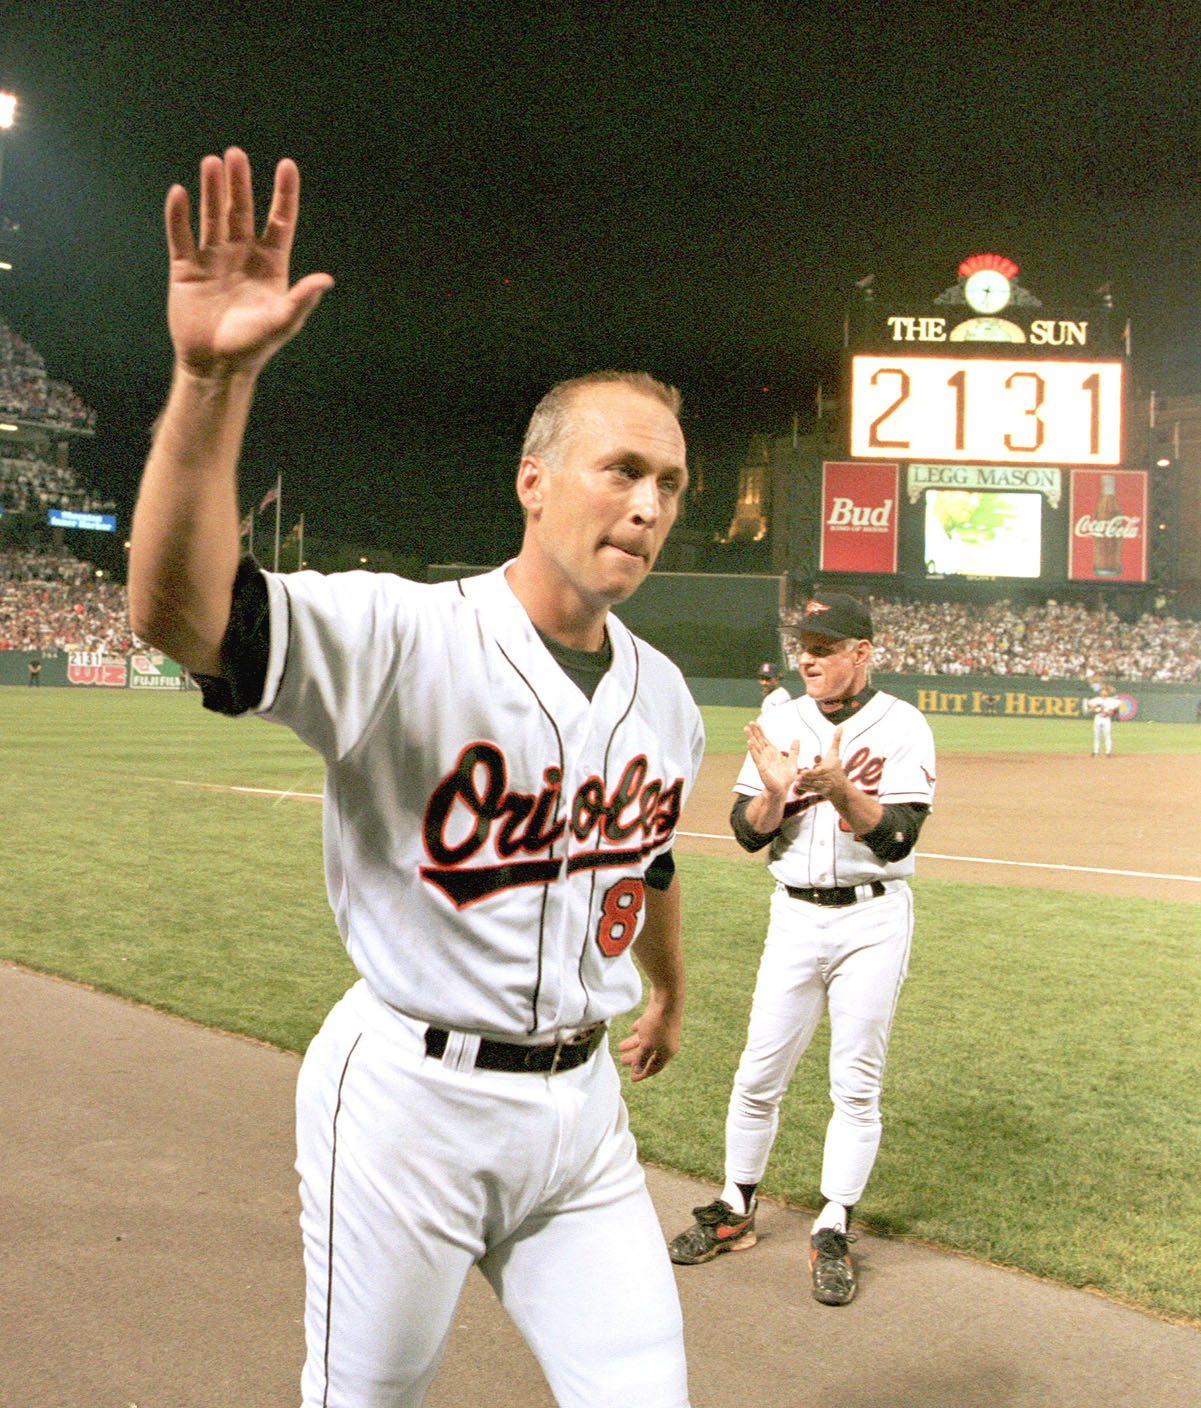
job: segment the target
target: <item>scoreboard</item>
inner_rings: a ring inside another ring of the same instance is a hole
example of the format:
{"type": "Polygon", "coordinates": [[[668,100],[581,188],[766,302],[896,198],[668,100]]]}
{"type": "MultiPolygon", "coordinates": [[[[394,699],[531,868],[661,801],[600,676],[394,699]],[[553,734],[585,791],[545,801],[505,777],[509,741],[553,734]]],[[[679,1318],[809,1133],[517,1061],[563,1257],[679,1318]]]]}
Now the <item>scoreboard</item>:
{"type": "Polygon", "coordinates": [[[1112,466],[1122,463],[1123,362],[1116,360],[1045,360],[967,356],[901,355],[854,355],[851,359],[850,452],[852,457],[934,461],[1112,466]]]}

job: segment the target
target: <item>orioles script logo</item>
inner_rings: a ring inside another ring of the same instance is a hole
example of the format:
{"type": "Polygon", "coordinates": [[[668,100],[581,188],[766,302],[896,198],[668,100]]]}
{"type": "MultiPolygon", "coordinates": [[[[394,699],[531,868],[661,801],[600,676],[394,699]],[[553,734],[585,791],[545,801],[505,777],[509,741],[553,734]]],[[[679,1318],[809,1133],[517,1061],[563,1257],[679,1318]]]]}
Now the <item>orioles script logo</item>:
{"type": "Polygon", "coordinates": [[[552,765],[543,771],[543,787],[536,795],[509,790],[505,754],[494,743],[476,742],[463,749],[456,766],[432,792],[424,817],[424,843],[434,865],[421,868],[422,877],[439,888],[460,908],[501,890],[523,885],[549,883],[560,876],[564,858],[519,859],[548,850],[570,830],[571,839],[582,846],[592,839],[595,849],[574,851],[566,857],[566,873],[636,864],[672,833],[679,819],[684,779],[678,778],[666,787],[661,779],[647,779],[648,760],[641,754],[627,762],[612,792],[606,795],[603,778],[593,776],[581,783],[564,812],[561,769],[552,765]],[[491,841],[502,864],[475,867],[467,864],[491,841]]]}
{"type": "MultiPolygon", "coordinates": [[[[849,781],[871,796],[878,794],[880,780],[886,760],[877,756],[873,757],[868,747],[860,746],[843,764],[843,769],[849,781]]],[[[797,800],[787,802],[784,809],[784,817],[794,816],[817,805],[825,799],[815,792],[806,789],[797,781],[792,790],[797,800]]],[[[822,759],[819,753],[814,758],[812,765],[814,769],[820,766],[822,759]]],[[[843,829],[847,829],[845,823],[841,823],[843,829]]]]}

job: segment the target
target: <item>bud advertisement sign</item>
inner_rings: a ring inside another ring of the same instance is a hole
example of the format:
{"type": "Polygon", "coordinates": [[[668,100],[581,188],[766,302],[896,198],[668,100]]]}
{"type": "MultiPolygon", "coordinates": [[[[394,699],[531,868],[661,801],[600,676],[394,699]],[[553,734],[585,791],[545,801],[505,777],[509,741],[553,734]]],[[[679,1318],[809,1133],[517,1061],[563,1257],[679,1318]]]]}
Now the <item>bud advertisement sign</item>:
{"type": "Polygon", "coordinates": [[[1071,470],[1070,507],[1069,580],[1143,582],[1147,577],[1147,475],[1140,471],[1071,470]]]}
{"type": "Polygon", "coordinates": [[[899,466],[893,463],[847,462],[823,462],[821,557],[820,569],[827,572],[848,572],[895,573],[897,569],[897,517],[899,466]]]}

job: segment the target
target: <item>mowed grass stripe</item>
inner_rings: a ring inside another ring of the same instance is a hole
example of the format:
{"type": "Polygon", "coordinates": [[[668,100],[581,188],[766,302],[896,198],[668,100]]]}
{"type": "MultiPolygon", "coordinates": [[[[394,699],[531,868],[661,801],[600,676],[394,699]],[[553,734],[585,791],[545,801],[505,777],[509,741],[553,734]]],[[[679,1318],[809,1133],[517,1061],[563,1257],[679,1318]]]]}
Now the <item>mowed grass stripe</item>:
{"type": "MultiPolygon", "coordinates": [[[[1201,1103],[1194,1071],[1201,1006],[1201,948],[1194,905],[920,879],[916,884],[918,927],[910,976],[900,1003],[885,1088],[885,1143],[858,1215],[879,1230],[914,1236],[1201,1323],[1201,1191],[1194,1176],[1201,1139],[1201,1103]]],[[[196,699],[12,688],[0,690],[0,740],[9,885],[0,923],[2,956],[298,1051],[354,976],[338,941],[323,889],[318,809],[149,778],[315,792],[321,785],[321,763],[283,729],[205,716],[196,699]]],[[[678,1059],[658,1079],[626,1089],[643,1156],[720,1183],[725,1105],[742,1041],[766,918],[768,883],[758,865],[681,855],[690,984],[684,1044],[678,1059]]],[[[812,1207],[828,1104],[824,1023],[789,1092],[764,1191],[812,1207]]],[[[1035,733],[1057,721],[1025,721],[1035,733]]]]}

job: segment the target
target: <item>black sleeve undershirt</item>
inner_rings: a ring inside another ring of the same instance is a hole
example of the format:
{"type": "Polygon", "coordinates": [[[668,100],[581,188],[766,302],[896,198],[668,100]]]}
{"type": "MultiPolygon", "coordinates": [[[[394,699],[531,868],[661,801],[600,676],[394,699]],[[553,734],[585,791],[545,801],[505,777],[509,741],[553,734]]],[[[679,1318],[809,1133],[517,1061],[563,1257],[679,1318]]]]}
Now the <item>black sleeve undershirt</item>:
{"type": "Polygon", "coordinates": [[[251,555],[244,555],[239,563],[233,588],[230,617],[221,647],[222,672],[219,676],[193,675],[201,689],[204,708],[229,715],[238,715],[256,707],[263,699],[270,646],[270,623],[267,585],[259,565],[251,555]]]}
{"type": "MultiPolygon", "coordinates": [[[[879,823],[869,832],[857,838],[867,844],[877,858],[886,863],[904,859],[913,849],[930,807],[923,803],[882,804],[884,814],[879,823]]],[[[731,827],[736,840],[746,851],[755,852],[767,845],[780,830],[764,833],[756,831],[746,820],[746,810],[752,798],[738,794],[733,805],[730,818],[731,827]]]]}

